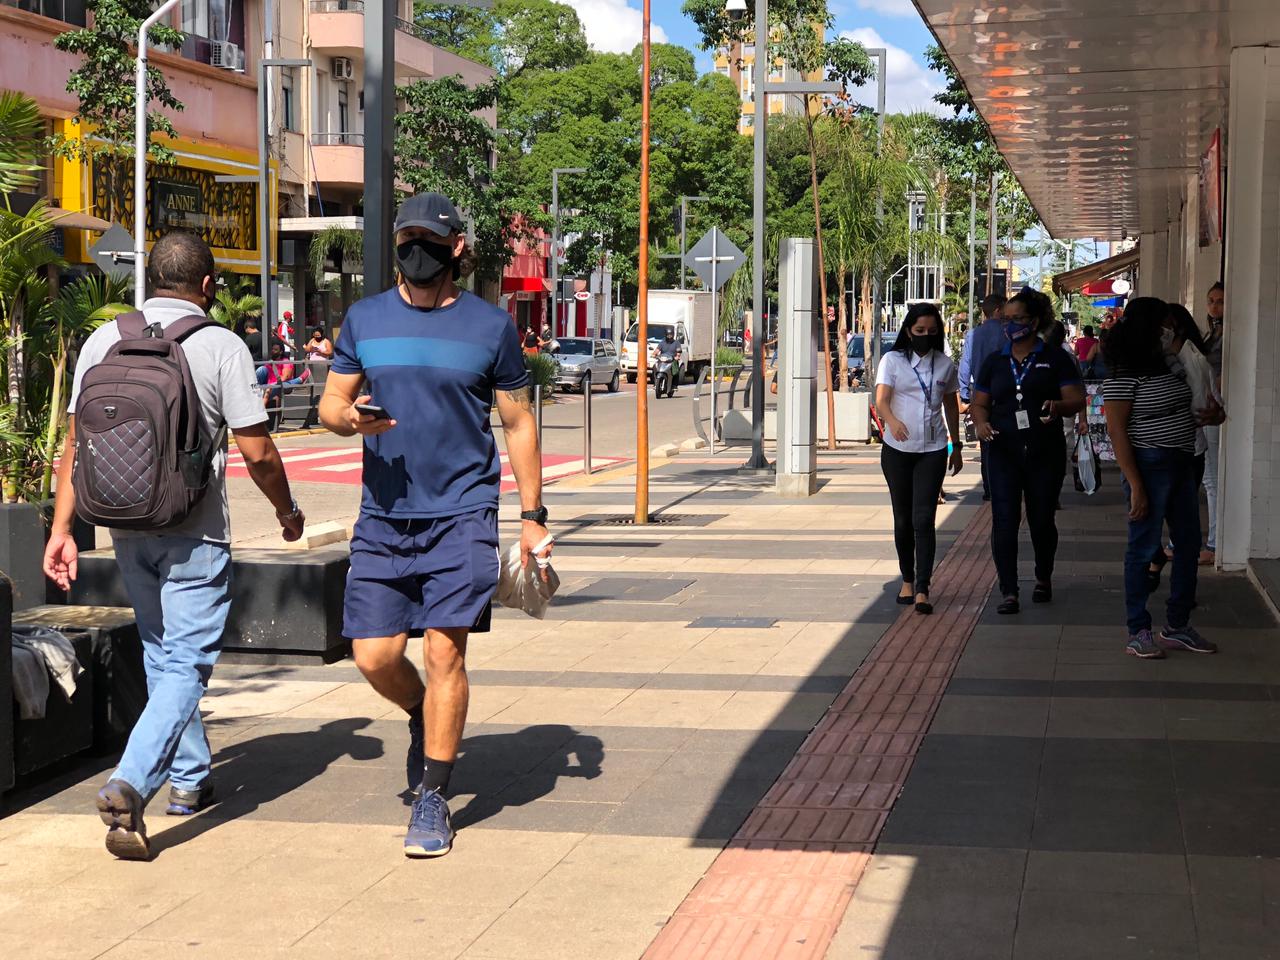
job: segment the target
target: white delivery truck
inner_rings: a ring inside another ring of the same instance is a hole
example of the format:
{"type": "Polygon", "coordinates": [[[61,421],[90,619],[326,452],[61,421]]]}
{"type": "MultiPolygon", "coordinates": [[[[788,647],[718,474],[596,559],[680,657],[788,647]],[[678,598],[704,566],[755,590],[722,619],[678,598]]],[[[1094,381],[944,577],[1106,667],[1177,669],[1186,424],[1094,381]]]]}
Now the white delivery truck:
{"type": "MultiPolygon", "coordinates": [[[[676,339],[682,344],[681,374],[684,381],[695,380],[703,367],[710,364],[715,340],[713,326],[711,294],[707,291],[673,290],[650,290],[648,296],[647,332],[650,355],[655,345],[664,339],[668,330],[673,330],[676,339]]],[[[633,319],[626,332],[621,349],[621,367],[629,383],[635,383],[638,377],[638,323],[633,319]]]]}

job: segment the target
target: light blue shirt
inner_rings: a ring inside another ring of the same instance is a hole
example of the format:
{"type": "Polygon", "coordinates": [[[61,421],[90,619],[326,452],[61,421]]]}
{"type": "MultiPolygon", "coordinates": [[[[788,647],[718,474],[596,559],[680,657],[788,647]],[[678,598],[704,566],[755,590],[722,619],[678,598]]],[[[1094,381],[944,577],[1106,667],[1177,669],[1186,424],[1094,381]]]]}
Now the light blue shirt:
{"type": "Polygon", "coordinates": [[[972,382],[989,356],[1000,351],[1005,342],[1002,321],[998,318],[989,318],[976,328],[971,328],[966,335],[959,371],[959,390],[961,399],[968,403],[971,397],[972,382]]]}

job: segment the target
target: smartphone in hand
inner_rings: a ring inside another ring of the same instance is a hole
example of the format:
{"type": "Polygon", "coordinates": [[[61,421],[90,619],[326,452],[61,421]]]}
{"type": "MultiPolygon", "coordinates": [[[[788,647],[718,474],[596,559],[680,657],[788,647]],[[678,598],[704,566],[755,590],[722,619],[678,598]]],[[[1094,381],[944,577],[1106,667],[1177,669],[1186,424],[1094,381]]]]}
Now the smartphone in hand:
{"type": "Polygon", "coordinates": [[[377,405],[364,403],[356,403],[354,406],[358,413],[366,416],[370,416],[377,420],[390,420],[391,417],[385,408],[377,405]]]}

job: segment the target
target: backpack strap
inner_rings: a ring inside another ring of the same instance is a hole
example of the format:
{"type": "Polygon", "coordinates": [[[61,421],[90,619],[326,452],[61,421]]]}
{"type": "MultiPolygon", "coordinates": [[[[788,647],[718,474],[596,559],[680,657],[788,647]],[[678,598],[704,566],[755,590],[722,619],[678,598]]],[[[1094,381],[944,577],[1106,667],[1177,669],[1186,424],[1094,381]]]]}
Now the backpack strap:
{"type": "Polygon", "coordinates": [[[222,326],[219,322],[206,316],[193,314],[179,319],[163,328],[163,339],[181,343],[192,334],[204,328],[222,326]]]}
{"type": "Polygon", "coordinates": [[[141,311],[132,311],[118,315],[115,319],[122,340],[126,340],[144,338],[147,321],[141,311]]]}

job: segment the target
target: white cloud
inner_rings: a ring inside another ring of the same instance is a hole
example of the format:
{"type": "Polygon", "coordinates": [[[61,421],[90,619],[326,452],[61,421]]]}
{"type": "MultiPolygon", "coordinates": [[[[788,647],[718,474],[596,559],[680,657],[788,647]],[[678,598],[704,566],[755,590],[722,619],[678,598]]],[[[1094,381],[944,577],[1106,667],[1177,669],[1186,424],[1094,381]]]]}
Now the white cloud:
{"type": "MultiPolygon", "coordinates": [[[[617,53],[629,53],[641,42],[642,26],[642,15],[640,7],[629,5],[628,0],[565,0],[577,13],[583,25],[589,44],[598,51],[617,53]]],[[[669,39],[666,32],[654,22],[651,27],[651,42],[664,43],[669,39]]]]}
{"type": "Polygon", "coordinates": [[[892,17],[912,17],[919,14],[911,0],[856,0],[857,6],[862,9],[869,10],[882,15],[892,17]]]}
{"type": "MultiPolygon", "coordinates": [[[[886,109],[891,113],[921,111],[940,113],[943,108],[932,99],[933,95],[942,90],[944,85],[941,76],[931,71],[904,49],[887,43],[873,27],[841,31],[841,36],[858,42],[867,48],[885,48],[887,52],[887,68],[886,109]]],[[[873,79],[869,84],[857,89],[859,102],[875,107],[877,79],[873,79]]],[[[888,0],[865,0],[869,2],[888,2],[888,0]]]]}

